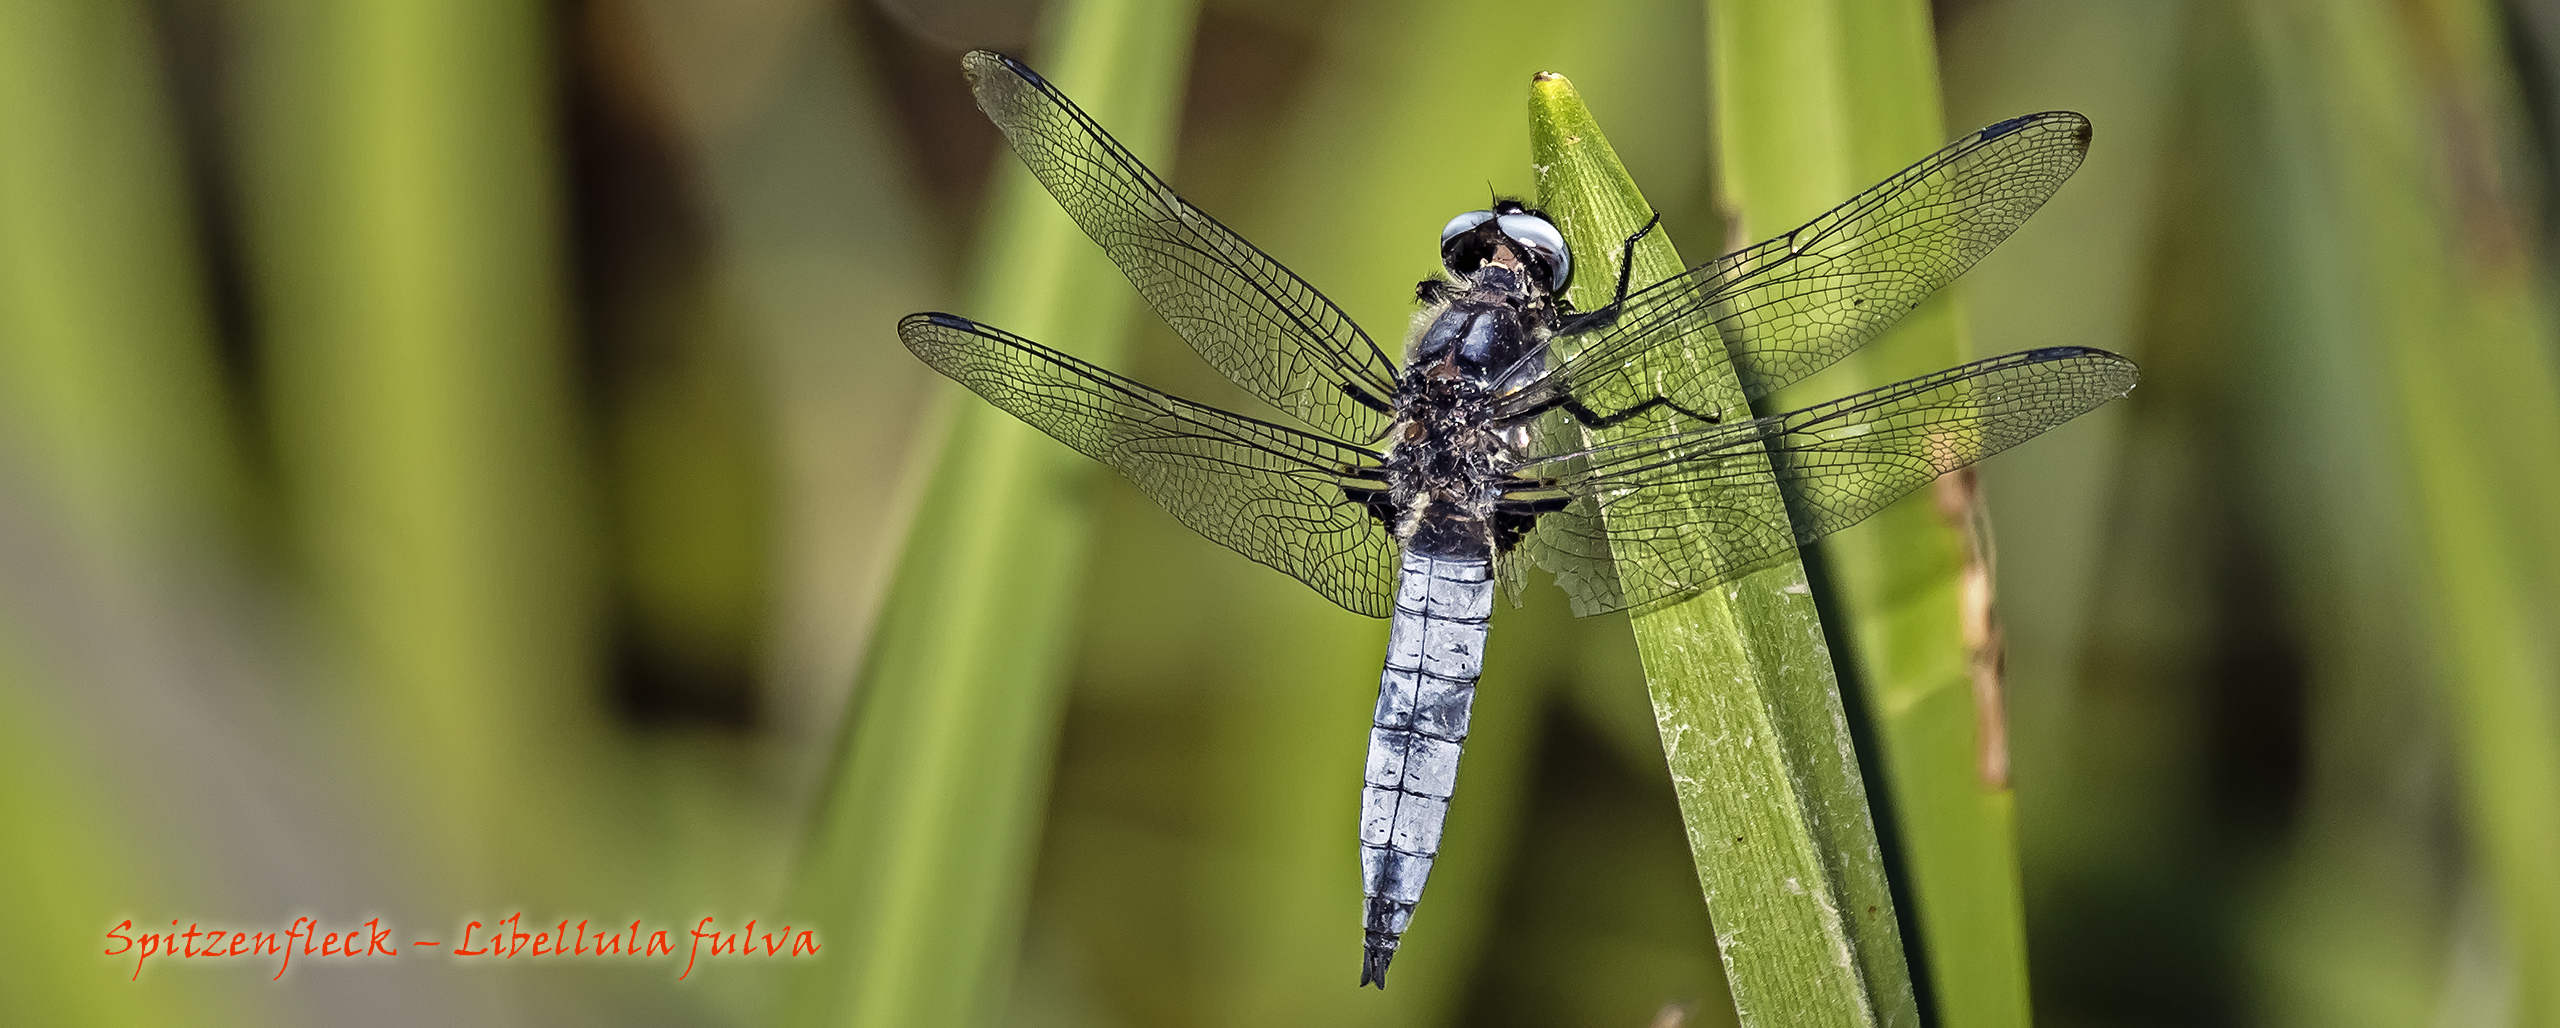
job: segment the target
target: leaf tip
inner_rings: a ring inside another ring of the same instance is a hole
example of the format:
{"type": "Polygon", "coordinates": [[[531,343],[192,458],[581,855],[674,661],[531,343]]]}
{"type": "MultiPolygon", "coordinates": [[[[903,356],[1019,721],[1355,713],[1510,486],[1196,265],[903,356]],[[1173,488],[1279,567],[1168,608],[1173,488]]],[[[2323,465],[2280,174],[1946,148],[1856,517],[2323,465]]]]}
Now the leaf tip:
{"type": "Polygon", "coordinates": [[[1534,104],[1553,107],[1580,107],[1581,103],[1578,92],[1568,78],[1561,73],[1550,71],[1541,71],[1533,75],[1531,85],[1534,104]]]}

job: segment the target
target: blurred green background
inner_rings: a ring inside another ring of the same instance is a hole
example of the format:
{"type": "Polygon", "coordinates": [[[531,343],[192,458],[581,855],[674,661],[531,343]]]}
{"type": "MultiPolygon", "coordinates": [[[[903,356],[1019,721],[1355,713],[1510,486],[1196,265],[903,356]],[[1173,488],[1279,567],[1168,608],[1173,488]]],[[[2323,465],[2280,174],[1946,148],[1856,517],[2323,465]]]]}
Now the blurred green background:
{"type": "MultiPolygon", "coordinates": [[[[1437,225],[1495,191],[1528,194],[1527,75],[1569,74],[1693,258],[1719,238],[1704,7],[1667,3],[908,0],[0,0],[0,1024],[472,1024],[1643,1025],[1676,1003],[1699,1025],[1733,1018],[1624,618],[1572,621],[1553,589],[1502,615],[1445,856],[1388,993],[1357,991],[1356,776],[1384,629],[1191,535],[1098,468],[1039,464],[1036,496],[1077,510],[1051,574],[1065,615],[978,626],[968,641],[1059,677],[1012,708],[938,712],[962,756],[982,723],[1030,802],[993,810],[976,872],[910,866],[859,900],[881,829],[826,816],[862,788],[863,732],[908,733],[907,707],[864,700],[901,663],[867,645],[919,585],[892,583],[911,531],[948,523],[932,465],[974,442],[971,404],[897,345],[894,318],[924,308],[996,317],[1031,278],[1085,306],[1052,341],[1201,399],[1234,398],[1079,240],[1075,263],[1001,271],[1038,199],[969,99],[957,57],[976,45],[1067,62],[1059,80],[1199,203],[1325,290],[1382,339],[1400,334],[1437,225]],[[820,960],[718,963],[678,983],[669,961],[362,962],[154,961],[99,956],[118,920],[276,931],[300,915],[442,939],[520,910],[529,921],[814,923],[831,947],[820,960]],[[909,1020],[835,990],[888,977],[952,1010],[909,1020]],[[954,958],[895,925],[966,919],[954,958]]],[[[2548,261],[2560,134],[2560,9],[2518,0],[1944,0],[1932,6],[1950,133],[2030,110],[2076,108],[2098,126],[2089,162],[2043,213],[1959,285],[1976,352],[2093,344],[2144,362],[2134,396],[1989,464],[2034,1008],[2046,1025],[2560,1026],[2560,354],[2548,261]]]]}

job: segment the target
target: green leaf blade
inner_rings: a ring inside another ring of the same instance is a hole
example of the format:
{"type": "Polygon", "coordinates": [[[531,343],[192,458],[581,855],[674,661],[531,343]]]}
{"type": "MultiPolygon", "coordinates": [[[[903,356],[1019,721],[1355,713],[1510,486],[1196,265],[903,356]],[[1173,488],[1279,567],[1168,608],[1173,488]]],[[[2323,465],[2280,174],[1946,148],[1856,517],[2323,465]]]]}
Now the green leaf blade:
{"type": "MultiPolygon", "coordinates": [[[[1917,1013],[1880,854],[1823,633],[1800,561],[1787,560],[1632,618],[1660,733],[1742,1025],[1918,1025],[1917,1013]]],[[[1649,218],[1652,211],[1568,81],[1542,74],[1531,89],[1532,148],[1542,204],[1582,259],[1573,298],[1585,310],[1603,304],[1616,280],[1621,241],[1649,218]]],[[[1650,283],[1678,273],[1684,264],[1659,229],[1636,246],[1634,280],[1650,283]]],[[[1727,369],[1724,392],[1738,402],[1741,388],[1727,369]]]]}
{"type": "MultiPolygon", "coordinates": [[[[2029,1023],[2022,896],[1986,545],[1975,532],[1978,502],[1968,474],[1904,498],[1822,543],[1837,620],[1873,730],[1876,760],[1892,808],[1911,911],[1930,972],[1935,1020],[1955,1028],[2015,1028],[2029,1023]]],[[[1826,2],[1783,5],[1709,4],[1722,192],[1746,239],[1774,235],[1810,218],[1945,142],[1934,38],[1926,5],[1908,1],[1854,3],[1826,2]]],[[[1784,407],[1872,388],[1968,360],[1963,311],[1951,286],[1830,373],[1780,394],[1784,407]]]]}
{"type": "MultiPolygon", "coordinates": [[[[847,714],[842,745],[801,866],[800,902],[821,923],[837,925],[833,967],[798,976],[785,1000],[787,1024],[967,1027],[994,1019],[1010,984],[1038,841],[1075,627],[1074,598],[1090,535],[1090,463],[1038,431],[948,386],[937,457],[847,714]]],[[[1134,296],[1120,274],[1008,154],[963,311],[1108,363],[1135,313],[1134,296]]],[[[1185,77],[1194,6],[1181,0],[1090,0],[1059,11],[1044,70],[1141,154],[1168,150],[1185,77]]]]}

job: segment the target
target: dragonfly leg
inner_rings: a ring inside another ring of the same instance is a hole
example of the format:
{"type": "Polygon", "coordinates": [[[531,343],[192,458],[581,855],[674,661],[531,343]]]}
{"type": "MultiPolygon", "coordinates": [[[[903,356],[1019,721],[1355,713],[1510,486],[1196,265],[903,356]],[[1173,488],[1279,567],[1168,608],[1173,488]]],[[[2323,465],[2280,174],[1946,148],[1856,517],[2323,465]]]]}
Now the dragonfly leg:
{"type": "Polygon", "coordinates": [[[1550,410],[1562,409],[1578,423],[1588,428],[1605,428],[1612,427],[1656,408],[1665,408],[1710,425],[1722,423],[1721,412],[1703,412],[1690,409],[1664,396],[1656,396],[1637,404],[1609,414],[1601,414],[1568,395],[1559,395],[1502,418],[1500,423],[1507,425],[1526,421],[1550,410]]]}
{"type": "Polygon", "coordinates": [[[1657,227],[1662,217],[1657,210],[1643,226],[1624,240],[1621,246],[1621,261],[1612,300],[1607,304],[1591,311],[1573,314],[1560,320],[1556,329],[1557,335],[1571,335],[1606,326],[1618,317],[1630,292],[1634,250],[1639,242],[1657,227]]]}
{"type": "Polygon", "coordinates": [[[1657,396],[1638,404],[1607,415],[1601,415],[1568,396],[1562,399],[1560,406],[1581,425],[1593,428],[1609,428],[1658,407],[1666,408],[1685,416],[1709,424],[1721,424],[1721,414],[1717,412],[1701,412],[1689,409],[1664,396],[1657,396]]]}

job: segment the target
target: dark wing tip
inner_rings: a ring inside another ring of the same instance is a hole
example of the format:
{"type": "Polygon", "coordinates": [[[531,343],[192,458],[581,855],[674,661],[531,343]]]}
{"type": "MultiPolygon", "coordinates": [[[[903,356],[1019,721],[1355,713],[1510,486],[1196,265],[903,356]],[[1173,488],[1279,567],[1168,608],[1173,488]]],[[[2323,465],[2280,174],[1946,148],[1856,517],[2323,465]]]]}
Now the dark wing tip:
{"type": "Polygon", "coordinates": [[[1036,86],[1046,86],[1045,79],[1023,62],[997,51],[985,49],[969,51],[963,58],[963,69],[971,78],[999,69],[1006,70],[1036,86]]]}
{"type": "Polygon", "coordinates": [[[941,327],[962,330],[973,330],[978,326],[971,320],[947,313],[935,311],[914,313],[901,319],[900,324],[902,328],[914,324],[929,323],[941,327]]]}
{"type": "Polygon", "coordinates": [[[2117,395],[2128,393],[2139,383],[2139,366],[2134,361],[2119,354],[2099,348],[2080,346],[2057,346],[2022,351],[2020,355],[2033,362],[2087,359],[2110,365],[2122,376],[2122,389],[2117,395]]]}
{"type": "Polygon", "coordinates": [[[2066,359],[2083,356],[2094,356],[2119,360],[2125,360],[2121,356],[2099,348],[2079,346],[2057,346],[2031,349],[2023,352],[2028,358],[2040,361],[2066,359]]]}
{"type": "Polygon", "coordinates": [[[2032,125],[2055,123],[2068,126],[2077,149],[2085,153],[2093,137],[2093,125],[2086,116],[2074,111],[2058,110],[2028,114],[2004,120],[1985,127],[1977,132],[1978,142],[1989,142],[2014,133],[2032,125]]]}
{"type": "Polygon", "coordinates": [[[1388,967],[1398,942],[1395,936],[1372,932],[1368,936],[1364,950],[1361,986],[1375,986],[1383,992],[1388,967]]]}
{"type": "Polygon", "coordinates": [[[897,329],[902,338],[913,339],[918,330],[929,326],[966,332],[975,331],[978,327],[967,319],[939,311],[910,313],[897,321],[897,329]]]}
{"type": "Polygon", "coordinates": [[[2012,133],[2034,120],[2038,116],[2026,115],[2000,121],[1981,129],[1978,134],[1982,141],[1990,141],[2012,133]]]}
{"type": "Polygon", "coordinates": [[[930,365],[941,370],[942,366],[937,360],[937,353],[949,342],[931,329],[942,329],[968,334],[983,334],[985,329],[967,319],[943,312],[918,312],[901,317],[897,324],[898,335],[909,350],[930,365]]]}

